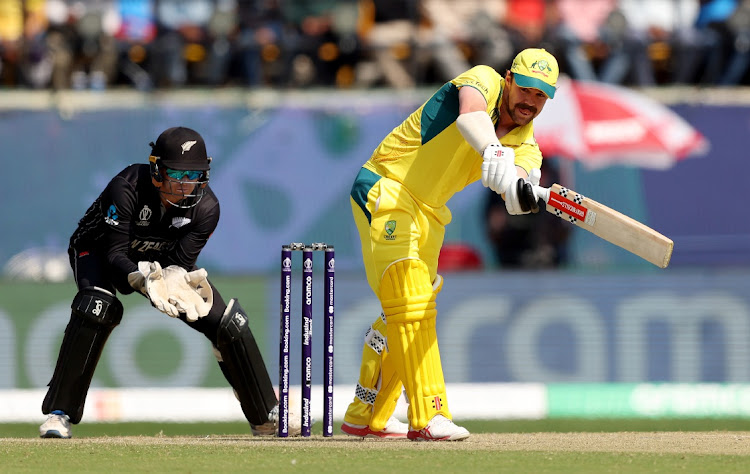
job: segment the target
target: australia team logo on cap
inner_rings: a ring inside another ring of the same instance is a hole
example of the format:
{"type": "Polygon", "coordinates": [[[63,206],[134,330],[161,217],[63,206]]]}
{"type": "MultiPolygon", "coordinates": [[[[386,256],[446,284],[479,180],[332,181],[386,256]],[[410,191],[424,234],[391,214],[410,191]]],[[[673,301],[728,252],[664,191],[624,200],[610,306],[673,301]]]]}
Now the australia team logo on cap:
{"type": "Polygon", "coordinates": [[[546,94],[548,98],[553,98],[556,90],[556,84],[559,73],[559,68],[556,59],[550,53],[543,49],[528,48],[522,51],[515,57],[512,66],[511,71],[514,75],[515,81],[520,87],[535,88],[540,90],[546,94]]]}
{"type": "Polygon", "coordinates": [[[533,62],[530,67],[531,72],[539,73],[547,77],[548,73],[552,73],[553,71],[549,64],[547,60],[543,59],[539,60],[533,62]]]}

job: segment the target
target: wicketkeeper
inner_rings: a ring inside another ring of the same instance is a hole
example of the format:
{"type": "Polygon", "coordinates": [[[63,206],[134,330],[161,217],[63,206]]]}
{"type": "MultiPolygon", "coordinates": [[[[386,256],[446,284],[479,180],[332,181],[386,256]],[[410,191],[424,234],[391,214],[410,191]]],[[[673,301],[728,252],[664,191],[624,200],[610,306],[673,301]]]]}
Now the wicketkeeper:
{"type": "MultiPolygon", "coordinates": [[[[71,425],[81,422],[86,397],[97,364],[106,341],[123,316],[123,307],[116,294],[142,293],[161,312],[181,320],[204,335],[210,341],[222,372],[234,390],[254,435],[275,435],[278,416],[278,400],[250,326],[249,317],[235,298],[226,303],[208,279],[206,270],[195,266],[198,256],[218,224],[220,213],[219,202],[209,186],[210,161],[203,138],[194,130],[182,126],[166,129],[151,146],[149,164],[131,164],[114,177],[86,212],[70,240],[68,252],[78,290],[73,300],[70,320],[65,331],[55,369],[41,411],[49,416],[39,429],[42,438],[71,438],[71,425]]],[[[292,434],[300,434],[298,424],[289,427],[292,434]]],[[[298,417],[290,417],[290,424],[299,421],[298,417]]]]}

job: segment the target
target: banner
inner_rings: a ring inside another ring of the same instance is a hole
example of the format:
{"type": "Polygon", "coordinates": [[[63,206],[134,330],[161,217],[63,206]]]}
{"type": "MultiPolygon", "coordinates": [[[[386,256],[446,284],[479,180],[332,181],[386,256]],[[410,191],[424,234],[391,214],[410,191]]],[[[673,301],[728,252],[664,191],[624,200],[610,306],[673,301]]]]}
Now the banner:
{"type": "Polygon", "coordinates": [[[750,416],[750,385],[746,384],[551,384],[547,386],[548,417],[605,418],[746,418],[750,416]]]}
{"type": "MultiPolygon", "coordinates": [[[[590,274],[570,272],[445,273],[445,285],[438,299],[437,328],[444,374],[448,383],[732,383],[750,383],[750,294],[747,290],[750,272],[678,272],[666,270],[654,273],[590,274]]],[[[108,341],[94,377],[95,387],[221,387],[226,386],[206,337],[179,321],[159,313],[140,295],[121,296],[126,312],[108,341]]],[[[50,380],[75,291],[73,283],[45,284],[3,282],[0,286],[0,389],[44,387],[50,380]]],[[[379,304],[361,273],[337,272],[335,291],[335,383],[352,384],[357,381],[365,331],[380,314],[379,304]]],[[[278,274],[252,278],[211,278],[225,300],[237,296],[249,315],[249,323],[257,338],[273,382],[278,378],[280,288],[278,274]]],[[[323,383],[323,280],[318,261],[313,283],[313,358],[312,375],[314,383],[323,383]]],[[[300,384],[301,287],[299,265],[293,270],[291,384],[300,384]]]]}

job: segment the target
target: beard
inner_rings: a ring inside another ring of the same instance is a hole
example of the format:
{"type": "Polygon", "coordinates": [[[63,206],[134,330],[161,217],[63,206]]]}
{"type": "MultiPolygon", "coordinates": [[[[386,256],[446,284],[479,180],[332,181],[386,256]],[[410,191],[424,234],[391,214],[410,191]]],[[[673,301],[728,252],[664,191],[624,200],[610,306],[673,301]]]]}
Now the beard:
{"type": "Polygon", "coordinates": [[[511,108],[509,103],[506,107],[508,114],[516,125],[521,126],[525,125],[532,121],[538,114],[538,110],[534,107],[522,104],[518,104],[511,108]],[[528,117],[524,117],[516,113],[518,109],[522,109],[526,110],[531,111],[531,115],[528,117]]]}

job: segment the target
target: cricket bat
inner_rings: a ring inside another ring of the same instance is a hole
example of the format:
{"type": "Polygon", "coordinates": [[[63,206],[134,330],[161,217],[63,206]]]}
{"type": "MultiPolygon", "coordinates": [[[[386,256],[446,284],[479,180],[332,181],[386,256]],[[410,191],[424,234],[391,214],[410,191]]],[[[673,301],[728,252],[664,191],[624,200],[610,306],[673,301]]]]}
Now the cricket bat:
{"type": "Polygon", "coordinates": [[[535,191],[546,203],[546,210],[551,213],[576,225],[648,261],[661,268],[666,268],[669,264],[674,244],[672,240],[643,224],[606,206],[558,184],[554,184],[549,188],[535,186],[535,191]]]}

